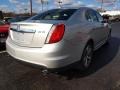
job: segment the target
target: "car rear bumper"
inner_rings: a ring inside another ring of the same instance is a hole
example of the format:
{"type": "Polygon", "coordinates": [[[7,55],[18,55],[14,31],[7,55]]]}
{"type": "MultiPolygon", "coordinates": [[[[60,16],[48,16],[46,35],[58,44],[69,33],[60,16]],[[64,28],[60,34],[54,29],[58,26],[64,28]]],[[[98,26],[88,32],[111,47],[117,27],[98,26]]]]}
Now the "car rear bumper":
{"type": "Polygon", "coordinates": [[[52,69],[64,67],[70,64],[76,62],[74,61],[73,60],[73,59],[70,54],[63,50],[59,49],[55,49],[55,48],[59,48],[58,45],[45,45],[44,47],[40,48],[33,48],[25,47],[21,47],[11,42],[9,38],[8,38],[6,42],[6,48],[8,53],[15,58],[19,60],[35,64],[45,67],[49,69],[52,69]]]}

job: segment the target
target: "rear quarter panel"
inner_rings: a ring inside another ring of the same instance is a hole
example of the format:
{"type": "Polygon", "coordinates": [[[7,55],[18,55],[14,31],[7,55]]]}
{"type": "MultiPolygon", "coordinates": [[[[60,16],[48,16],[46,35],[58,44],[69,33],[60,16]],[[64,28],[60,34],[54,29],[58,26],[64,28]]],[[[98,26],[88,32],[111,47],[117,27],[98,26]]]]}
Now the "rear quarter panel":
{"type": "Polygon", "coordinates": [[[90,30],[90,27],[85,24],[87,23],[82,20],[83,17],[79,15],[81,15],[80,12],[78,12],[72,16],[65,24],[66,24],[65,31],[64,40],[67,46],[69,52],[68,52],[74,60],[80,60],[80,59],[82,55],[82,53],[87,42],[90,38],[89,34],[90,30]]]}

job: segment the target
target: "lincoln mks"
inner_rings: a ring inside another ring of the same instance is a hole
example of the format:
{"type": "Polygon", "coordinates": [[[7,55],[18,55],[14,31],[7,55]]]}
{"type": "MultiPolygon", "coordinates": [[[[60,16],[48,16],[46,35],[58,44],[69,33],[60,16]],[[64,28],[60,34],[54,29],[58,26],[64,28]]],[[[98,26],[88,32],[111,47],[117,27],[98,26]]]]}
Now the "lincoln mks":
{"type": "Polygon", "coordinates": [[[82,7],[78,8],[66,8],[54,9],[43,12],[36,15],[25,21],[21,22],[12,23],[10,27],[9,36],[6,42],[6,44],[7,52],[13,57],[19,60],[30,63],[39,65],[48,69],[56,69],[68,66],[74,63],[79,63],[79,67],[83,70],[84,70],[88,69],[91,64],[92,60],[93,52],[109,41],[111,34],[111,28],[109,24],[105,22],[101,16],[97,11],[90,8],[85,7],[82,7]]]}

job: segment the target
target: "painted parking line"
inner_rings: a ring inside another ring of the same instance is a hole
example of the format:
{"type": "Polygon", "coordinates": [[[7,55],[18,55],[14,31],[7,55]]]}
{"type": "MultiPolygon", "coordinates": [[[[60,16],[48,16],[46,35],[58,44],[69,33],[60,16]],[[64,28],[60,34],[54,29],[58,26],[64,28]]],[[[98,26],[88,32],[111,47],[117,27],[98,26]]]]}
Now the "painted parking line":
{"type": "Polygon", "coordinates": [[[7,52],[5,51],[0,51],[0,54],[3,53],[7,52]]]}

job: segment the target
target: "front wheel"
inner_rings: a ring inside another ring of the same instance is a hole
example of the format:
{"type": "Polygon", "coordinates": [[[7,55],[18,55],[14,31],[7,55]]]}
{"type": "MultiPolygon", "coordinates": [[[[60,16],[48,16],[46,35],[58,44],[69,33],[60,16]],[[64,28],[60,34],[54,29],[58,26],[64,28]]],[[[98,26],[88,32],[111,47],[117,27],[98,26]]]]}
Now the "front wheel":
{"type": "Polygon", "coordinates": [[[80,70],[85,71],[90,67],[92,61],[93,53],[93,44],[89,43],[88,43],[84,49],[80,63],[80,70]]]}

